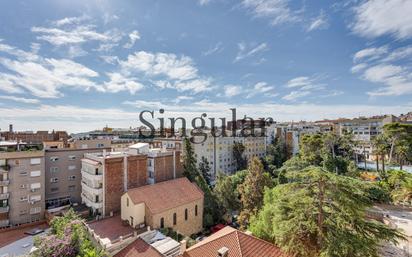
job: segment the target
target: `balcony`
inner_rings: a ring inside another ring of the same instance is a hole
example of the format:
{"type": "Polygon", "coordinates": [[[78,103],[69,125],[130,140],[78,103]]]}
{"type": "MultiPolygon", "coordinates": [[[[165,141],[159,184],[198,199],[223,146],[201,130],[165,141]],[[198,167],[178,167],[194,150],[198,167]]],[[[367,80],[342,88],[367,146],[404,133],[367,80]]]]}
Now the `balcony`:
{"type": "Polygon", "coordinates": [[[0,220],[0,228],[9,226],[10,224],[9,220],[7,219],[5,220],[0,220]]]}
{"type": "Polygon", "coordinates": [[[9,211],[9,206],[4,206],[6,207],[0,207],[0,213],[8,213],[9,211]]]}
{"type": "Polygon", "coordinates": [[[8,172],[10,170],[10,166],[6,164],[7,165],[0,165],[0,173],[8,172]]]}
{"type": "Polygon", "coordinates": [[[86,205],[87,206],[92,208],[96,210],[97,209],[102,209],[103,207],[103,202],[98,202],[91,200],[83,193],[81,194],[82,200],[86,205]]]}
{"type": "Polygon", "coordinates": [[[4,193],[0,194],[0,200],[5,200],[9,199],[9,193],[4,193]]]}
{"type": "Polygon", "coordinates": [[[82,177],[83,177],[87,179],[98,183],[102,183],[103,179],[103,175],[101,174],[97,175],[91,174],[83,170],[81,171],[82,177]]]}
{"type": "Polygon", "coordinates": [[[10,182],[9,180],[0,180],[0,186],[8,186],[10,182]]]}
{"type": "Polygon", "coordinates": [[[94,195],[103,195],[103,188],[101,186],[97,188],[93,187],[90,186],[83,181],[82,182],[82,189],[83,191],[87,191],[89,194],[94,195]]]}

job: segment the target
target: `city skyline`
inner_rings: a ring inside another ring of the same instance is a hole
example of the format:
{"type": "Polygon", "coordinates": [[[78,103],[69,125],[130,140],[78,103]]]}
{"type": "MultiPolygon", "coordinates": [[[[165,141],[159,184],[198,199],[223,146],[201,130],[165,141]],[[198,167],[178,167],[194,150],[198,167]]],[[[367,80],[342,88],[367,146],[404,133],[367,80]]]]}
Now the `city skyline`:
{"type": "Polygon", "coordinates": [[[198,1],[141,1],[137,2],[73,1],[69,4],[62,1],[39,1],[34,4],[26,1],[0,3],[2,25],[0,32],[0,128],[5,131],[11,122],[17,130],[37,130],[52,129],[79,132],[101,128],[106,125],[110,127],[139,127],[138,116],[140,111],[165,109],[168,118],[181,116],[189,120],[207,111],[209,117],[230,117],[230,108],[237,108],[240,117],[245,114],[254,118],[271,117],[276,121],[310,120],[406,113],[412,110],[412,67],[408,59],[412,54],[412,21],[408,14],[412,3],[407,1],[334,1],[327,5],[312,1],[202,0],[198,1]]]}

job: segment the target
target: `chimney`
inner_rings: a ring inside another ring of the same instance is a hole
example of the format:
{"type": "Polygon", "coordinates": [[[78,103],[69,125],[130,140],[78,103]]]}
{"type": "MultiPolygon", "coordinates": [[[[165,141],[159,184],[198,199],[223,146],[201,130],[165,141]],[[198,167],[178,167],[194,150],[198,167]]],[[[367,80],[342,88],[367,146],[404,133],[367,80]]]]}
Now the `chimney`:
{"type": "Polygon", "coordinates": [[[186,240],[182,240],[180,243],[180,255],[183,255],[186,250],[187,245],[187,241],[186,240]]]}
{"type": "Polygon", "coordinates": [[[223,247],[219,249],[218,252],[218,257],[227,257],[228,255],[229,249],[227,247],[223,247]]]}
{"type": "Polygon", "coordinates": [[[9,124],[9,132],[12,133],[13,133],[13,124],[9,124]]]}

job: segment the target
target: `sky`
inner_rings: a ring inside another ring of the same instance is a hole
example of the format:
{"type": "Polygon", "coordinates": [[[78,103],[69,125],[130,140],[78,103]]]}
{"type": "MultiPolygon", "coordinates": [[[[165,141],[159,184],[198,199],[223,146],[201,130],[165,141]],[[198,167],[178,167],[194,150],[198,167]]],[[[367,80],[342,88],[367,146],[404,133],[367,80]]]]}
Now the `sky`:
{"type": "Polygon", "coordinates": [[[16,130],[66,130],[70,132],[87,131],[104,127],[136,127],[140,125],[139,113],[144,110],[154,110],[154,118],[183,117],[189,119],[205,113],[207,118],[231,117],[230,108],[237,108],[238,117],[245,115],[253,118],[270,117],[277,121],[317,120],[327,118],[351,117],[386,114],[401,114],[412,110],[412,0],[338,0],[334,1],[242,0],[168,0],[110,1],[106,0],[36,1],[0,1],[0,128],[5,131],[11,122],[16,130]],[[162,114],[158,112],[161,108],[166,111],[162,114]]]}

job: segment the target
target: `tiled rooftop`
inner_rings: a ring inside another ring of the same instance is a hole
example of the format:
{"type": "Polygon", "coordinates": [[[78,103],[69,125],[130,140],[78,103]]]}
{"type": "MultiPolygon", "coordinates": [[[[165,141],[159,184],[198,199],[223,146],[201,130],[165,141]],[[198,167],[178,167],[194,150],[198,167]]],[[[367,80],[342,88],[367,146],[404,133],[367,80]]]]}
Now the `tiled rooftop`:
{"type": "Polygon", "coordinates": [[[98,221],[94,221],[88,224],[89,227],[94,230],[94,233],[103,239],[106,238],[112,241],[117,239],[121,236],[125,237],[124,236],[128,235],[133,234],[135,230],[130,226],[122,223],[120,215],[117,215],[112,217],[103,219],[98,221]]]}
{"type": "Polygon", "coordinates": [[[186,251],[183,255],[183,257],[214,257],[218,256],[218,250],[224,247],[228,248],[228,257],[289,257],[280,248],[270,243],[252,236],[230,227],[226,227],[188,249],[186,251]]]}
{"type": "Polygon", "coordinates": [[[114,257],[161,257],[164,256],[160,254],[155,248],[148,244],[144,241],[139,238],[125,248],[121,250],[121,251],[114,255],[114,257]]]}

